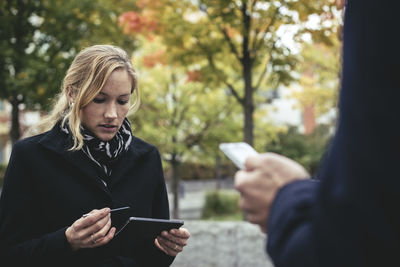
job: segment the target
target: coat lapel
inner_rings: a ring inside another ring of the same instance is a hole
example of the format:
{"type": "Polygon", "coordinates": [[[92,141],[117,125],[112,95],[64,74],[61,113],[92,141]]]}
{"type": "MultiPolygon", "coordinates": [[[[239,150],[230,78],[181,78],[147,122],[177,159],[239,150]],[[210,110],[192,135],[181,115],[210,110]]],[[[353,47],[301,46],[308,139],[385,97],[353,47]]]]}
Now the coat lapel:
{"type": "Polygon", "coordinates": [[[81,151],[67,151],[72,145],[70,141],[66,136],[60,129],[57,123],[39,142],[45,147],[59,154],[83,173],[83,177],[87,178],[91,183],[110,197],[111,197],[111,194],[105,185],[101,180],[99,172],[94,163],[89,160],[85,154],[81,151]]]}
{"type": "Polygon", "coordinates": [[[135,174],[128,175],[129,172],[135,164],[137,164],[139,158],[144,154],[148,152],[148,147],[146,147],[141,144],[141,140],[133,136],[133,139],[127,152],[122,155],[113,169],[111,176],[110,186],[113,187],[125,177],[131,176],[135,174]]]}

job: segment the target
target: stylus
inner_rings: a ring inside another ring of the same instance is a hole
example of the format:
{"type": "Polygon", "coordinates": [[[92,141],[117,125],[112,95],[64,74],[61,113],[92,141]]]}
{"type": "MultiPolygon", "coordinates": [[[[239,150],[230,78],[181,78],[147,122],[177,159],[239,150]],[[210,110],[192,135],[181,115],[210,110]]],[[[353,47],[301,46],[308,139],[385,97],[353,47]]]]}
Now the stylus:
{"type": "MultiPolygon", "coordinates": [[[[131,207],[127,206],[124,206],[126,207],[123,207],[112,209],[109,211],[112,212],[122,210],[128,209],[131,207]]],[[[82,217],[86,217],[90,215],[90,213],[89,213],[82,215],[82,217]]]]}

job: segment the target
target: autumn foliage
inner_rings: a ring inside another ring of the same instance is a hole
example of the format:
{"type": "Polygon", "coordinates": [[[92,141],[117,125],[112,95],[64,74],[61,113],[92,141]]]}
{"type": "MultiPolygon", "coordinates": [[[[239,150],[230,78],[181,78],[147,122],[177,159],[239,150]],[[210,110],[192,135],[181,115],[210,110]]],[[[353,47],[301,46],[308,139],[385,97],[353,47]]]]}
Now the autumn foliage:
{"type": "Polygon", "coordinates": [[[158,26],[157,22],[156,21],[153,17],[152,13],[148,12],[144,12],[144,14],[140,14],[134,11],[130,11],[124,13],[120,15],[118,20],[120,28],[121,27],[122,27],[125,34],[129,34],[140,33],[146,35],[147,35],[157,30],[158,26]]]}
{"type": "Polygon", "coordinates": [[[195,70],[191,71],[187,71],[186,73],[187,75],[187,79],[186,82],[200,82],[201,80],[201,74],[200,70],[195,70]]]}
{"type": "Polygon", "coordinates": [[[165,65],[166,63],[165,55],[165,51],[162,49],[150,54],[143,57],[143,65],[148,68],[152,68],[159,64],[165,65]]]}

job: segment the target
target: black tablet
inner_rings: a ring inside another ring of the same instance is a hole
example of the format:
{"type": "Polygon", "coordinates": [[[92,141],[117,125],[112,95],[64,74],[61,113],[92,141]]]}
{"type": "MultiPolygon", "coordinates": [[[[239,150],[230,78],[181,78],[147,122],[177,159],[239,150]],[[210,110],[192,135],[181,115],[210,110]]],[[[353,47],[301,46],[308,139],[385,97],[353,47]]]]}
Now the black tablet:
{"type": "Polygon", "coordinates": [[[140,237],[148,239],[155,239],[159,235],[160,235],[163,230],[168,231],[172,229],[178,229],[184,224],[184,220],[176,220],[158,219],[152,218],[134,217],[130,217],[123,226],[119,229],[115,235],[118,235],[125,228],[132,235],[136,237],[140,237]]]}

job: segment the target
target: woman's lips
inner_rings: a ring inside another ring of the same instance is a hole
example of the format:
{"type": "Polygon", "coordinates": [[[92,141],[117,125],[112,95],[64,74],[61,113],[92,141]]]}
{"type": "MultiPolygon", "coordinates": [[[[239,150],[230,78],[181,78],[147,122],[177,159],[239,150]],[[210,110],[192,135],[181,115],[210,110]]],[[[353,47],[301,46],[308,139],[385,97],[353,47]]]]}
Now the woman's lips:
{"type": "Polygon", "coordinates": [[[102,130],[102,131],[111,132],[115,132],[117,128],[117,126],[113,125],[105,124],[101,124],[103,125],[99,125],[102,130]]]}

